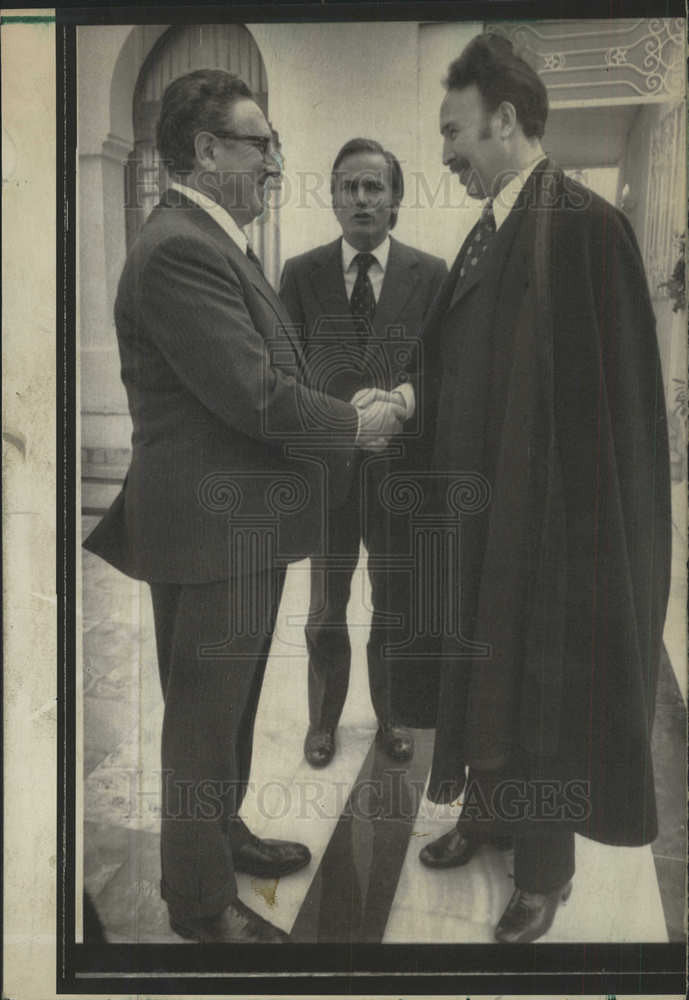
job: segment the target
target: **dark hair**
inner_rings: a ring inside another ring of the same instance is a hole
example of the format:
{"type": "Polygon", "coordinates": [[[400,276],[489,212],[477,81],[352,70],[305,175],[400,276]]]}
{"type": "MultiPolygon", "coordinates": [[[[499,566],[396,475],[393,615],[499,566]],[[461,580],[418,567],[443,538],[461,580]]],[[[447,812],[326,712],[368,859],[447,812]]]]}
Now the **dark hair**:
{"type": "Polygon", "coordinates": [[[401,166],[395,155],[375,140],[364,138],[353,138],[344,144],[338,153],[332,166],[330,187],[331,195],[334,194],[336,175],[340,164],[349,156],[363,152],[369,152],[381,155],[389,167],[393,202],[391,210],[390,229],[394,228],[396,223],[400,204],[404,195],[404,180],[401,166]]]}
{"type": "Polygon", "coordinates": [[[204,69],[194,71],[177,78],[168,85],[163,95],[161,111],[156,132],[157,147],[170,172],[174,174],[188,173],[193,169],[195,160],[194,141],[196,134],[202,130],[214,131],[227,128],[227,107],[239,100],[253,97],[251,90],[241,78],[224,70],[204,69]]]}
{"type": "Polygon", "coordinates": [[[487,112],[495,111],[502,101],[508,101],[514,106],[519,124],[527,138],[543,137],[548,111],[548,97],[544,83],[532,67],[522,58],[515,53],[511,42],[501,34],[485,33],[475,38],[468,44],[459,57],[450,64],[444,85],[448,89],[460,90],[473,84],[479,89],[487,112]]]}

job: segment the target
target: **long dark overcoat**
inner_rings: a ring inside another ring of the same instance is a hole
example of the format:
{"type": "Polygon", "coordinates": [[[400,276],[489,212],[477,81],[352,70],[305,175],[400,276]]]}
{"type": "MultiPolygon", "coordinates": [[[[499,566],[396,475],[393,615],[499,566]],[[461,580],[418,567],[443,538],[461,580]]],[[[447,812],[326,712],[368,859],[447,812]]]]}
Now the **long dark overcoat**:
{"type": "Polygon", "coordinates": [[[653,311],[640,253],[630,224],[622,213],[545,161],[536,168],[482,260],[459,292],[455,265],[433,309],[424,335],[427,397],[438,404],[427,416],[435,425],[434,469],[439,478],[454,473],[485,484],[484,501],[463,518],[461,533],[461,585],[454,596],[460,607],[461,639],[445,636],[430,798],[451,801],[463,787],[465,765],[487,777],[484,799],[494,808],[499,778],[538,779],[521,789],[527,805],[519,801],[515,783],[490,817],[518,816],[525,822],[553,819],[602,842],[631,845],[651,842],[657,832],[650,736],[669,582],[671,528],[666,410],[653,311]],[[533,802],[547,785],[546,804],[533,802]]]}

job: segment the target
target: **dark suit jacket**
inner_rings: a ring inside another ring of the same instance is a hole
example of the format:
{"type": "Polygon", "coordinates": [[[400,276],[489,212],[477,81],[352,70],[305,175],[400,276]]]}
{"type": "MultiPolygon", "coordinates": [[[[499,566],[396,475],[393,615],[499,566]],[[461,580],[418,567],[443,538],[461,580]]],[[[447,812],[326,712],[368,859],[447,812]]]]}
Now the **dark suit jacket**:
{"type": "Polygon", "coordinates": [[[640,254],[629,222],[618,210],[546,162],[536,168],[481,261],[458,290],[456,265],[435,304],[426,333],[430,398],[438,399],[434,469],[437,479],[461,472],[483,477],[486,498],[464,514],[461,544],[460,618],[465,650],[458,657],[447,635],[430,796],[451,800],[464,782],[464,765],[559,782],[558,819],[584,834],[609,843],[640,844],[653,840],[657,827],[649,743],[669,581],[670,535],[669,471],[665,402],[652,308],[640,254]],[[579,807],[564,794],[578,782],[579,807]],[[467,648],[466,640],[484,644],[482,650],[467,648]]]}
{"type": "MultiPolygon", "coordinates": [[[[423,403],[418,376],[423,367],[422,329],[433,301],[448,271],[444,261],[392,239],[386,270],[363,360],[356,347],[347,355],[347,339],[353,327],[342,267],[341,238],[287,261],[282,275],[281,296],[304,341],[305,355],[316,383],[341,398],[349,398],[358,388],[374,386],[389,390],[410,379],[416,392],[416,415],[405,424],[403,435],[404,453],[390,457],[371,455],[355,464],[363,517],[373,517],[376,522],[368,537],[379,537],[377,556],[387,555],[393,564],[396,557],[401,563],[400,572],[389,574],[387,585],[394,589],[396,579],[416,555],[412,548],[411,511],[403,513],[381,500],[381,486],[388,475],[401,476],[405,483],[415,479],[416,471],[429,465],[430,452],[422,424],[423,403]]],[[[412,654],[395,661],[390,671],[390,695],[394,716],[411,725],[429,725],[427,706],[437,691],[437,663],[427,655],[436,640],[423,632],[423,659],[412,654]]],[[[409,615],[408,640],[412,640],[419,625],[410,601],[404,612],[409,615]]]]}
{"type": "Polygon", "coordinates": [[[445,261],[391,239],[389,255],[381,292],[363,359],[354,351],[347,356],[347,341],[353,337],[351,314],[346,292],[342,267],[341,238],[286,261],[279,291],[283,302],[302,335],[307,362],[318,386],[342,399],[349,399],[359,388],[373,386],[389,390],[410,379],[415,383],[420,360],[417,348],[425,318],[447,272],[445,261]]]}
{"type": "Polygon", "coordinates": [[[272,550],[270,559],[284,562],[302,557],[323,546],[323,512],[327,488],[339,493],[348,480],[356,423],[355,409],[341,401],[322,397],[304,385],[302,344],[289,333],[290,318],[264,276],[208,214],[184,197],[170,190],[151,214],[127,259],[119,285],[115,313],[122,374],[133,424],[132,461],[122,492],[84,545],[130,576],[150,581],[198,583],[223,579],[248,567],[234,552],[244,544],[231,531],[251,535],[272,550]],[[293,455],[321,432],[342,446],[328,451],[326,463],[293,455]]]}

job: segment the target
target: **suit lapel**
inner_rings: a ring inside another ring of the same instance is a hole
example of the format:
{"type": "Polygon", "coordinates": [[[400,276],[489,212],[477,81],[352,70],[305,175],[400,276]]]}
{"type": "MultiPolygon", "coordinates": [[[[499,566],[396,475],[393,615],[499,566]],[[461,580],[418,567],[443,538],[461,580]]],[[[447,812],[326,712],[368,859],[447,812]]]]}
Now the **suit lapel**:
{"type": "Polygon", "coordinates": [[[378,337],[384,337],[386,330],[402,312],[407,302],[412,295],[419,278],[417,271],[417,260],[414,254],[395,240],[391,239],[388,260],[380,295],[373,318],[373,327],[378,337]]]}
{"type": "Polygon", "coordinates": [[[490,255],[488,250],[478,266],[471,269],[462,280],[460,277],[460,271],[465,257],[466,249],[470,244],[474,237],[475,233],[479,225],[479,221],[472,228],[461,247],[456,260],[456,269],[454,266],[452,271],[456,271],[456,275],[448,308],[452,308],[480,279],[482,275],[485,262],[485,257],[490,255]]]}
{"type": "Polygon", "coordinates": [[[236,243],[210,215],[180,192],[172,189],[166,192],[161,200],[162,204],[167,207],[182,209],[189,213],[194,222],[203,233],[219,245],[222,252],[231,259],[235,266],[251,284],[253,288],[266,302],[274,312],[279,322],[278,328],[288,340],[295,351],[300,364],[304,364],[303,349],[298,337],[290,331],[292,322],[279,298],[259,268],[250,260],[236,243]]]}
{"type": "Polygon", "coordinates": [[[463,245],[462,245],[449,271],[435,297],[425,321],[422,335],[424,339],[433,329],[437,327],[444,314],[448,311],[451,300],[459,278],[463,245]]]}
{"type": "MultiPolygon", "coordinates": [[[[533,195],[540,176],[549,165],[549,161],[545,160],[532,171],[520,193],[515,204],[493,238],[491,244],[479,261],[466,275],[463,281],[459,283],[459,267],[457,267],[457,277],[448,309],[454,308],[486,275],[494,275],[506,260],[515,237],[526,218],[528,206],[533,204],[533,195]]],[[[463,255],[464,247],[468,245],[479,223],[477,223],[468,236],[460,251],[456,263],[458,266],[463,255]]]]}
{"type": "Polygon", "coordinates": [[[310,276],[313,294],[320,304],[323,310],[323,315],[350,316],[350,310],[345,287],[342,262],[341,239],[337,239],[333,243],[326,245],[312,269],[310,276]]]}
{"type": "MultiPolygon", "coordinates": [[[[391,240],[390,251],[381,292],[373,319],[373,326],[377,336],[382,336],[387,328],[400,314],[411,296],[418,281],[417,262],[414,254],[395,240],[391,240]]],[[[351,313],[346,291],[342,262],[341,238],[325,247],[318,261],[313,267],[310,277],[313,293],[320,303],[325,315],[350,317],[351,313]]]]}
{"type": "Polygon", "coordinates": [[[274,312],[279,322],[277,329],[288,339],[298,358],[300,365],[304,365],[303,347],[296,333],[292,331],[293,324],[281,301],[259,268],[249,260],[237,245],[228,238],[228,242],[232,245],[234,251],[232,255],[237,265],[247,277],[255,291],[262,297],[274,312]]]}
{"type": "MultiPolygon", "coordinates": [[[[521,213],[513,209],[493,237],[490,245],[477,264],[468,271],[463,280],[457,280],[450,303],[449,308],[453,308],[488,274],[494,274],[496,269],[500,267],[507,255],[512,241],[522,219],[521,213]]],[[[471,239],[474,229],[467,239],[471,239]]]]}
{"type": "MultiPolygon", "coordinates": [[[[386,330],[400,314],[411,296],[418,281],[416,256],[395,240],[391,240],[390,251],[381,292],[373,319],[374,332],[379,336],[383,336],[386,330]]],[[[351,313],[344,280],[342,261],[341,238],[325,247],[319,259],[312,269],[310,276],[313,293],[321,305],[324,315],[349,317],[351,313]]]]}

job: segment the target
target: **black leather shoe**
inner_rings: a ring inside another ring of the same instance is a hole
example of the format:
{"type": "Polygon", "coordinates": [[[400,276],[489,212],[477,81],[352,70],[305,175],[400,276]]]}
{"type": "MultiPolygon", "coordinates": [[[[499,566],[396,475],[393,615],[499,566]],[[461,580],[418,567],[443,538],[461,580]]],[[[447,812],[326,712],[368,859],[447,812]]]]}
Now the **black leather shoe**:
{"type": "Polygon", "coordinates": [[[179,920],[170,915],[170,925],[173,931],[185,939],[194,940],[200,943],[283,943],[289,939],[289,935],[265,919],[237,899],[218,915],[194,920],[179,920]]]}
{"type": "Polygon", "coordinates": [[[296,872],[308,864],[311,859],[310,851],[305,845],[294,842],[258,838],[252,835],[249,840],[232,850],[233,864],[235,871],[266,878],[277,878],[296,872]]]}
{"type": "Polygon", "coordinates": [[[568,900],[573,886],[571,881],[564,886],[546,894],[528,892],[517,888],[514,892],[495,930],[495,938],[504,943],[529,943],[544,935],[551,927],[559,904],[568,900]]]}
{"type": "Polygon", "coordinates": [[[305,738],[304,753],[309,764],[313,767],[318,768],[323,767],[330,763],[335,751],[335,729],[317,729],[310,727],[305,738]]]}
{"type": "Polygon", "coordinates": [[[428,867],[437,869],[457,867],[464,865],[473,857],[479,845],[477,840],[466,837],[454,827],[454,829],[428,844],[421,850],[419,857],[422,863],[428,867]]]}
{"type": "Polygon", "coordinates": [[[376,735],[376,740],[388,756],[397,761],[406,761],[412,758],[414,751],[414,740],[412,734],[405,728],[393,726],[380,726],[376,735]]]}

